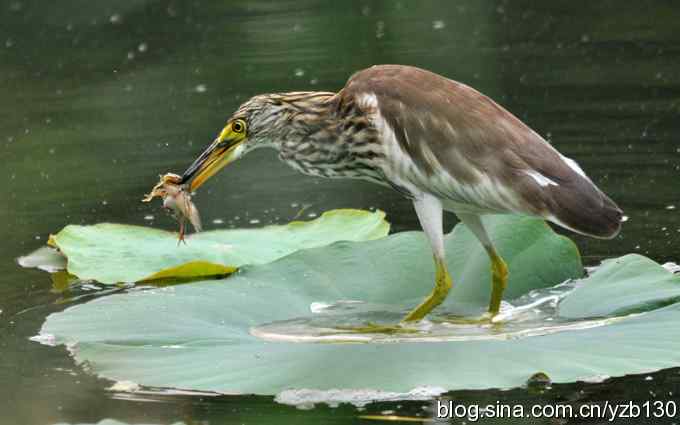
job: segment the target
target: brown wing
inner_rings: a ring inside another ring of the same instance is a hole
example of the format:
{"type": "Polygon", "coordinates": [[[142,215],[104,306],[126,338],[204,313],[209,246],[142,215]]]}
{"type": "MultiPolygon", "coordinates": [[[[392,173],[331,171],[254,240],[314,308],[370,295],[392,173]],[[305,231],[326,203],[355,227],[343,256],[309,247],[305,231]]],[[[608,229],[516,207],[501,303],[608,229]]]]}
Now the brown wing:
{"type": "MultiPolygon", "coordinates": [[[[418,68],[398,65],[381,65],[372,67],[354,74],[340,93],[341,97],[355,99],[367,95],[374,95],[381,115],[393,130],[397,141],[403,152],[409,156],[423,175],[433,180],[444,171],[452,178],[451,196],[490,210],[502,210],[508,199],[503,194],[511,193],[518,200],[516,205],[504,209],[508,212],[522,212],[547,218],[575,231],[598,237],[612,237],[619,231],[622,211],[590,181],[574,162],[562,156],[541,137],[509,112],[487,97],[468,86],[418,68]],[[473,199],[460,188],[473,188],[490,183],[496,188],[485,188],[486,195],[473,199]],[[498,196],[488,196],[494,189],[498,196]]],[[[427,191],[427,181],[413,182],[427,191]]]]}

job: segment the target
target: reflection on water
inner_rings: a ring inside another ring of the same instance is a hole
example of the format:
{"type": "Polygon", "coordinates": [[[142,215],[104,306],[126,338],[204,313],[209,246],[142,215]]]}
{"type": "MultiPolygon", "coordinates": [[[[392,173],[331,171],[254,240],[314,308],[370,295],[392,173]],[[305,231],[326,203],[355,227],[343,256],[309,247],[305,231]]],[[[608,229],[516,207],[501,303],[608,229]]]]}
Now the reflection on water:
{"type": "Polygon", "coordinates": [[[503,302],[500,313],[491,319],[481,309],[470,315],[456,315],[444,312],[437,312],[429,319],[413,324],[403,324],[394,329],[371,332],[369,327],[392,326],[404,316],[403,311],[386,311],[377,306],[349,300],[341,300],[334,303],[315,303],[309,308],[317,315],[307,318],[294,319],[254,326],[250,331],[253,336],[272,341],[316,343],[400,343],[404,342],[417,343],[455,342],[493,340],[505,340],[532,337],[604,326],[634,317],[640,314],[620,316],[576,319],[559,316],[559,304],[579,283],[569,281],[554,287],[534,290],[511,302],[503,302]]]}
{"type": "MultiPolygon", "coordinates": [[[[14,259],[44,244],[48,235],[71,223],[121,222],[174,229],[173,221],[138,200],[163,172],[184,170],[243,99],[261,92],[297,90],[338,90],[354,71],[376,63],[401,63],[421,66],[472,85],[499,101],[580,164],[631,218],[615,242],[576,238],[587,262],[637,251],[660,262],[677,260],[680,232],[678,180],[680,176],[680,72],[679,8],[671,2],[645,0],[624,5],[614,0],[567,6],[546,2],[479,0],[414,2],[404,1],[325,1],[196,2],[185,0],[123,0],[114,2],[13,0],[0,3],[0,176],[0,238],[0,383],[0,399],[11,406],[0,410],[7,423],[96,422],[108,416],[135,422],[203,421],[207,423],[341,423],[356,420],[357,412],[350,408],[316,409],[305,414],[274,404],[271,398],[245,397],[210,399],[176,396],[161,404],[110,399],[109,385],[77,369],[65,352],[30,342],[47,314],[76,301],[54,304],[61,295],[50,293],[50,281],[42,272],[17,268],[14,259]]],[[[354,181],[326,181],[300,176],[265,151],[255,152],[223,172],[196,197],[207,228],[255,226],[292,220],[305,205],[304,215],[340,207],[385,209],[396,232],[417,227],[410,203],[388,189],[354,181]]],[[[654,374],[654,383],[628,377],[598,386],[562,386],[541,397],[567,400],[602,399],[617,391],[628,398],[649,398],[652,383],[657,394],[679,391],[675,370],[654,374]]],[[[510,392],[457,392],[461,400],[537,401],[524,389],[510,392]]],[[[388,403],[375,405],[375,412],[394,410],[407,416],[422,411],[422,402],[399,407],[388,403]]]]}

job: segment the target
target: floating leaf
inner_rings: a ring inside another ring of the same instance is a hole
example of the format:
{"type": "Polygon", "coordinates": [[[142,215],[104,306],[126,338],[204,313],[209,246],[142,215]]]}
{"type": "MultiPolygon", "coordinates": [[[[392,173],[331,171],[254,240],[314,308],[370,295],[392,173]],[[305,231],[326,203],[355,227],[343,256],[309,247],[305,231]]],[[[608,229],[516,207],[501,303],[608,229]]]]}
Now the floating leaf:
{"type": "Polygon", "coordinates": [[[176,233],[145,227],[105,223],[87,226],[70,225],[50,238],[50,243],[68,258],[67,271],[83,280],[94,280],[103,283],[134,282],[173,278],[204,277],[229,274],[242,265],[267,263],[301,249],[323,246],[339,240],[354,241],[375,239],[385,236],[389,231],[389,225],[384,219],[384,213],[380,211],[372,212],[356,210],[333,210],[325,213],[317,219],[306,222],[293,222],[283,226],[274,225],[256,229],[218,230],[193,234],[186,237],[186,244],[178,244],[176,233]]]}
{"type": "Polygon", "coordinates": [[[43,246],[29,254],[18,258],[17,261],[20,266],[28,268],[37,268],[46,271],[50,273],[54,273],[65,269],[67,264],[66,258],[57,250],[47,246],[43,246]]]}
{"type": "Polygon", "coordinates": [[[664,305],[664,296],[674,300],[680,283],[659,265],[635,255],[606,262],[599,271],[581,281],[559,284],[581,275],[580,260],[570,241],[555,234],[539,220],[497,216],[487,220],[501,252],[508,260],[511,277],[508,299],[515,306],[501,323],[463,324],[454,317],[484,311],[489,289],[486,255],[461,224],[445,241],[448,253],[455,253],[449,261],[456,288],[426,326],[415,326],[410,333],[387,335],[357,334],[343,327],[355,325],[357,319],[396,320],[431,290],[433,275],[430,251],[422,233],[408,232],[377,240],[355,243],[344,242],[299,252],[269,264],[246,267],[227,281],[209,281],[150,290],[136,290],[104,297],[49,316],[41,331],[41,338],[68,345],[78,363],[86,362],[99,376],[145,385],[233,393],[277,394],[294,389],[357,391],[373,390],[406,394],[419,387],[445,390],[520,387],[539,371],[556,383],[650,371],[680,365],[680,340],[677,336],[680,304],[664,305]],[[655,292],[659,282],[672,292],[655,292]],[[347,337],[368,343],[347,345],[347,337]],[[652,292],[654,302],[638,303],[652,292]],[[613,315],[617,312],[628,312],[631,305],[636,314],[613,315]],[[319,334],[304,334],[313,327],[319,327],[319,334]],[[560,299],[566,315],[560,314],[560,299]]]}
{"type": "Polygon", "coordinates": [[[562,317],[573,318],[619,315],[651,310],[655,308],[680,301],[680,275],[674,274],[650,259],[636,254],[630,254],[619,258],[607,260],[594,272],[588,283],[577,288],[560,304],[560,313],[562,317]]]}

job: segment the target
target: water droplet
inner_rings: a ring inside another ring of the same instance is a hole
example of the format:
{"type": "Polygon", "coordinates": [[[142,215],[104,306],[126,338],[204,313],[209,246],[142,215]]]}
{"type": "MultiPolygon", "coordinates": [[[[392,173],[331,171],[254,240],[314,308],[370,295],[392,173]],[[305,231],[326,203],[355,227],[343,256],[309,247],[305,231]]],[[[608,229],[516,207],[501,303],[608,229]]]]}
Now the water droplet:
{"type": "Polygon", "coordinates": [[[140,43],[137,48],[138,51],[142,53],[146,52],[148,49],[148,44],[146,43],[140,43]]]}
{"type": "Polygon", "coordinates": [[[207,86],[204,84],[198,84],[194,89],[195,92],[199,93],[203,93],[207,91],[207,86]]]}
{"type": "Polygon", "coordinates": [[[224,222],[224,220],[220,218],[217,218],[212,221],[213,224],[223,224],[224,222]]]}
{"type": "Polygon", "coordinates": [[[259,224],[260,222],[260,220],[258,219],[252,219],[248,222],[251,224],[259,224]]]}
{"type": "Polygon", "coordinates": [[[432,28],[435,30],[439,30],[444,29],[446,25],[444,21],[442,20],[436,20],[432,22],[432,28]]]}
{"type": "Polygon", "coordinates": [[[622,224],[623,222],[627,222],[629,219],[629,217],[625,215],[623,216],[622,216],[621,220],[622,224]]]}
{"type": "Polygon", "coordinates": [[[127,59],[129,60],[133,60],[135,57],[135,53],[133,51],[129,51],[127,54],[127,59]]]}
{"type": "Polygon", "coordinates": [[[121,15],[116,13],[116,14],[111,15],[109,19],[110,23],[116,25],[114,24],[119,24],[122,22],[122,18],[121,15]]]}
{"type": "Polygon", "coordinates": [[[306,215],[311,218],[317,217],[318,214],[313,212],[311,212],[306,215]]]}
{"type": "Polygon", "coordinates": [[[380,39],[381,38],[385,35],[385,25],[384,21],[378,21],[376,24],[376,38],[380,39]]]}
{"type": "Polygon", "coordinates": [[[666,208],[666,210],[675,210],[676,208],[676,206],[671,204],[672,205],[667,205],[666,208]]]}
{"type": "Polygon", "coordinates": [[[304,76],[305,75],[305,71],[304,70],[300,68],[296,68],[294,71],[294,75],[299,78],[304,76]]]}
{"type": "Polygon", "coordinates": [[[587,34],[583,34],[581,37],[581,42],[586,43],[588,43],[590,40],[590,36],[587,34]]]}
{"type": "Polygon", "coordinates": [[[14,46],[14,41],[10,38],[6,40],[5,45],[6,48],[10,48],[14,46]]]}
{"type": "Polygon", "coordinates": [[[144,220],[149,221],[151,221],[155,219],[154,215],[149,215],[151,214],[144,216],[144,220]]]}

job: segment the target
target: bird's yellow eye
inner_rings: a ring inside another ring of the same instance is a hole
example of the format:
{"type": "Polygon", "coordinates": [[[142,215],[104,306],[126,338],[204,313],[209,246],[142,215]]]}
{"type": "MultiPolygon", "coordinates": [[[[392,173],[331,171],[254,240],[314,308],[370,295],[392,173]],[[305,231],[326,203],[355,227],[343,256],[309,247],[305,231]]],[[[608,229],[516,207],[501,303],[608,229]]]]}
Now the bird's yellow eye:
{"type": "Polygon", "coordinates": [[[231,128],[233,132],[238,133],[244,133],[246,128],[246,124],[244,120],[238,119],[233,122],[231,128]]]}

